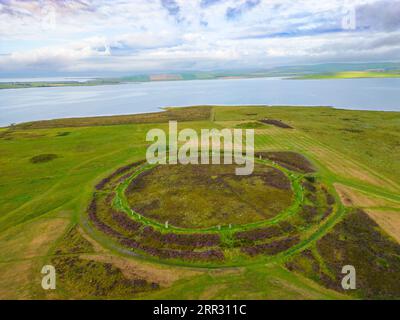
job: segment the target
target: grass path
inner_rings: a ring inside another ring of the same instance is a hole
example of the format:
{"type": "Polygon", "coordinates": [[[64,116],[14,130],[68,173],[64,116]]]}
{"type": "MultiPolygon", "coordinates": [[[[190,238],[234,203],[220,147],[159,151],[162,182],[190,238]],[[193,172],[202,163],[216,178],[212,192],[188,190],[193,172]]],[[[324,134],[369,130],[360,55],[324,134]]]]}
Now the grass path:
{"type": "MultiPolygon", "coordinates": [[[[171,225],[167,228],[158,222],[143,216],[131,209],[125,196],[125,191],[132,181],[141,173],[154,167],[154,165],[142,165],[127,179],[116,188],[116,195],[114,199],[113,204],[117,209],[125,212],[133,219],[157,229],[162,232],[193,233],[201,233],[216,232],[220,234],[223,241],[231,241],[235,232],[278,223],[288,217],[297,213],[304,198],[303,189],[299,180],[304,176],[300,174],[295,174],[273,162],[268,160],[261,160],[257,159],[257,161],[266,165],[272,166],[284,172],[288,175],[291,181],[295,196],[295,201],[292,206],[277,216],[268,220],[245,225],[235,226],[230,228],[226,226],[200,229],[186,228],[179,228],[171,225]]],[[[209,268],[223,268],[240,267],[250,265],[266,264],[281,262],[291,256],[308,248],[321,238],[342,219],[345,213],[345,209],[341,203],[337,194],[335,194],[337,204],[329,218],[318,224],[310,227],[301,234],[302,241],[288,250],[274,256],[264,257],[253,259],[248,259],[243,261],[235,259],[231,262],[227,262],[222,265],[210,263],[203,264],[189,263],[182,261],[164,261],[122,248],[117,244],[108,242],[108,247],[123,254],[138,256],[145,260],[154,261],[168,265],[176,265],[186,267],[209,268]]],[[[105,242],[106,238],[91,228],[86,220],[84,226],[87,231],[94,236],[101,242],[105,242]]]]}
{"type": "MultiPolygon", "coordinates": [[[[3,248],[0,260],[0,297],[25,297],[27,293],[26,288],[37,286],[38,268],[54,256],[56,242],[64,235],[65,225],[54,227],[54,237],[36,251],[28,249],[45,234],[35,227],[60,218],[64,219],[67,227],[74,225],[79,221],[87,234],[110,254],[139,263],[151,263],[164,266],[170,270],[201,270],[202,275],[179,281],[170,287],[154,293],[144,295],[139,298],[268,298],[344,298],[344,296],[328,290],[305,278],[286,270],[283,266],[286,260],[306,249],[313,248],[316,242],[332,230],[346,215],[346,208],[339,204],[329,218],[304,231],[301,241],[290,249],[275,256],[256,259],[230,266],[197,266],[172,263],[140,256],[116,246],[107,238],[90,229],[83,215],[93,192],[93,188],[97,181],[126,163],[142,158],[147,145],[142,139],[152,124],[134,124],[109,127],[60,128],[16,130],[9,140],[1,139],[2,166],[5,171],[1,186],[6,200],[1,204],[5,207],[0,218],[0,227],[3,248]],[[54,164],[33,166],[28,162],[31,157],[41,153],[54,153],[62,155],[54,164]],[[63,130],[71,133],[64,137],[56,137],[63,130]],[[29,187],[41,190],[36,192],[29,192],[29,187]]],[[[225,123],[231,127],[238,120],[243,123],[250,117],[267,116],[284,120],[300,129],[288,130],[266,126],[266,129],[256,129],[255,143],[257,151],[268,150],[272,151],[293,150],[308,156],[319,169],[318,176],[331,185],[336,182],[355,189],[368,195],[400,203],[400,186],[395,181],[399,172],[393,162],[397,151],[392,131],[396,124],[396,115],[377,113],[306,108],[300,113],[293,108],[286,109],[272,108],[262,113],[260,108],[227,108],[213,108],[208,121],[199,123],[185,122],[185,126],[194,128],[213,127],[223,128],[225,123]],[[336,146],[317,140],[317,133],[323,131],[333,135],[344,126],[361,127],[368,124],[372,130],[365,129],[365,135],[346,135],[349,143],[341,148],[340,140],[343,135],[337,135],[336,146]],[[369,159],[365,154],[373,144],[381,143],[392,148],[394,153],[386,162],[390,161],[391,165],[385,171],[385,148],[378,149],[369,159]],[[371,138],[365,147],[357,144],[356,137],[371,138]],[[359,156],[347,151],[353,146],[365,153],[359,156]],[[381,135],[387,134],[389,138],[380,140],[380,136],[370,133],[377,127],[381,135]],[[358,118],[357,122],[344,121],[335,127],[340,118],[358,118]],[[305,116],[300,120],[292,120],[300,114],[305,116]],[[325,128],[325,120],[332,125],[325,128]],[[389,176],[393,168],[394,174],[389,176]]],[[[297,212],[288,210],[269,220],[266,224],[275,224],[297,212]]],[[[400,213],[400,206],[377,206],[371,208],[400,213]]],[[[221,234],[229,234],[223,226],[221,234]]],[[[81,252],[67,256],[81,256],[81,252]]],[[[165,123],[156,126],[168,127],[165,123]]]]}

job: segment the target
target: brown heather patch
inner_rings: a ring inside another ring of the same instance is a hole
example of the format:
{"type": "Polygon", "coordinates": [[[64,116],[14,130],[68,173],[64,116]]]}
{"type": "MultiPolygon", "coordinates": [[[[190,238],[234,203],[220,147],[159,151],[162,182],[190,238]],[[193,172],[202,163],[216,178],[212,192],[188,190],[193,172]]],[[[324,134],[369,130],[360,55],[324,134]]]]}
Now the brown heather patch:
{"type": "Polygon", "coordinates": [[[168,287],[178,280],[202,274],[200,271],[194,271],[186,268],[174,267],[167,267],[132,257],[124,257],[111,254],[108,249],[103,248],[100,244],[87,235],[82,229],[77,229],[83,238],[90,242],[95,253],[91,254],[80,254],[81,259],[97,261],[104,263],[109,263],[120,269],[124,276],[129,279],[142,278],[150,282],[154,282],[159,283],[161,287],[168,287]]]}
{"type": "Polygon", "coordinates": [[[358,209],[351,212],[327,234],[317,242],[316,249],[319,256],[318,260],[310,251],[306,251],[293,257],[286,265],[291,270],[301,273],[331,289],[363,299],[398,299],[400,295],[400,258],[400,245],[385,233],[364,211],[358,209]],[[342,275],[341,270],[344,265],[352,265],[356,268],[357,276],[357,289],[345,292],[341,286],[342,275]],[[319,263],[322,259],[323,265],[319,263]]]}
{"type": "Polygon", "coordinates": [[[162,112],[129,115],[111,116],[105,116],[82,118],[71,118],[39,121],[17,124],[14,128],[19,129],[55,128],[72,127],[99,126],[119,125],[137,123],[165,123],[171,120],[181,121],[195,121],[208,120],[210,119],[212,107],[208,106],[198,106],[196,107],[169,108],[162,112]]]}
{"type": "Polygon", "coordinates": [[[295,152],[287,151],[283,151],[279,152],[256,152],[255,157],[259,158],[261,155],[261,158],[268,159],[275,162],[283,167],[288,169],[305,173],[310,173],[315,172],[315,169],[309,160],[301,154],[295,152]]]}
{"type": "Polygon", "coordinates": [[[241,251],[251,256],[255,256],[260,254],[269,255],[275,255],[279,253],[283,252],[289,249],[293,246],[300,242],[300,238],[297,236],[294,236],[290,237],[285,238],[287,239],[273,241],[273,242],[246,247],[241,248],[241,251]]]}
{"type": "Polygon", "coordinates": [[[103,179],[95,186],[96,190],[100,190],[104,189],[106,185],[111,184],[109,183],[118,177],[134,168],[139,166],[145,162],[145,160],[141,160],[127,165],[119,168],[112,173],[112,174],[108,176],[103,179]]]}
{"type": "Polygon", "coordinates": [[[109,263],[92,260],[88,260],[75,256],[55,256],[51,262],[57,270],[57,285],[67,292],[69,297],[73,297],[77,299],[86,299],[94,297],[120,298],[125,297],[131,298],[140,293],[159,289],[159,284],[155,282],[150,282],[141,277],[127,278],[120,269],[109,263]]]}
{"type": "Polygon", "coordinates": [[[272,119],[264,119],[259,121],[262,122],[262,123],[275,126],[279,128],[288,129],[292,129],[294,128],[285,123],[280,120],[272,119]]]}
{"type": "Polygon", "coordinates": [[[125,277],[129,279],[142,278],[150,282],[154,282],[159,283],[161,287],[168,287],[178,280],[202,274],[204,272],[194,271],[188,269],[176,267],[165,267],[132,258],[125,258],[107,254],[101,255],[81,255],[82,259],[92,260],[104,263],[109,263],[121,270],[125,277]]]}
{"type": "MultiPolygon", "coordinates": [[[[186,235],[172,234],[162,234],[153,230],[151,226],[143,227],[143,232],[138,231],[134,238],[127,237],[124,232],[116,230],[114,226],[110,226],[99,214],[99,209],[102,210],[101,205],[104,205],[99,201],[99,197],[95,194],[87,210],[90,221],[98,230],[118,241],[122,245],[132,250],[137,250],[151,256],[167,259],[180,259],[190,261],[220,261],[224,260],[224,255],[222,251],[216,248],[207,248],[211,245],[214,245],[217,236],[219,241],[219,236],[210,234],[192,234],[186,235]],[[176,249],[174,245],[182,243],[182,238],[187,241],[184,249],[180,248],[176,249]],[[208,250],[196,251],[194,249],[200,246],[208,250]]],[[[107,209],[112,211],[112,208],[107,209]]]]}
{"type": "Polygon", "coordinates": [[[54,154],[42,154],[35,156],[30,159],[30,162],[34,164],[50,162],[51,161],[58,158],[58,155],[54,154]]]}
{"type": "Polygon", "coordinates": [[[155,219],[161,223],[167,221],[174,226],[186,228],[201,228],[232,224],[236,225],[259,221],[272,217],[278,214],[292,203],[293,197],[290,181],[286,175],[277,169],[264,165],[256,164],[253,174],[249,176],[235,176],[236,165],[208,165],[162,165],[142,173],[132,181],[126,191],[127,198],[133,210],[149,218],[155,219]]]}

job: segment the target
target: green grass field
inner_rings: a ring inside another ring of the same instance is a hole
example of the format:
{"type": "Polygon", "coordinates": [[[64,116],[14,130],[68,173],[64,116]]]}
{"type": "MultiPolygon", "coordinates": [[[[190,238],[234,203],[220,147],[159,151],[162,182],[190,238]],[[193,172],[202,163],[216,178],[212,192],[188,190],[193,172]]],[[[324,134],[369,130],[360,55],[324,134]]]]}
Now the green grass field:
{"type": "Polygon", "coordinates": [[[400,73],[398,72],[363,71],[342,71],[344,72],[331,73],[317,74],[313,74],[302,76],[296,77],[293,79],[306,80],[330,79],[351,79],[374,78],[400,78],[400,73]]]}
{"type": "Polygon", "coordinates": [[[337,299],[360,298],[400,298],[399,288],[392,285],[400,275],[399,245],[400,223],[400,114],[395,112],[349,111],[323,107],[244,107],[200,107],[169,109],[165,112],[146,115],[53,120],[22,124],[0,130],[0,298],[56,299],[60,298],[197,299],[337,299]],[[154,128],[168,129],[168,120],[179,120],[179,128],[255,128],[255,151],[294,151],[306,156],[317,169],[316,177],[334,195],[337,202],[334,212],[324,221],[316,221],[302,229],[300,219],[295,213],[289,221],[301,229],[301,241],[283,253],[270,258],[248,258],[253,262],[227,267],[202,267],[167,262],[162,259],[135,256],[115,246],[113,242],[87,224],[87,209],[97,184],[120,167],[144,159],[148,144],[145,140],[147,131],[154,128]],[[340,288],[340,275],[338,271],[341,264],[354,264],[360,276],[359,289],[349,292],[340,288]],[[56,291],[44,291],[41,287],[41,267],[46,264],[54,264],[59,272],[56,291]],[[286,129],[259,123],[263,119],[278,119],[295,129],[286,129]]]}

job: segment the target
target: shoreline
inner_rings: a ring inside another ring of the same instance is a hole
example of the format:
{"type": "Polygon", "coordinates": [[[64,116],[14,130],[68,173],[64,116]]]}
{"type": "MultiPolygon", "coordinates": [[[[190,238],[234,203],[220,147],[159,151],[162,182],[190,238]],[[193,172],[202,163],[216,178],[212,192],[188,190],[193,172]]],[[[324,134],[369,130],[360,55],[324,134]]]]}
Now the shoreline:
{"type": "Polygon", "coordinates": [[[175,79],[155,80],[133,81],[126,80],[120,79],[104,78],[100,78],[93,81],[79,82],[71,82],[67,81],[63,82],[50,81],[38,82],[0,82],[0,90],[26,89],[45,88],[52,88],[75,87],[92,87],[97,86],[120,85],[151,83],[181,82],[197,81],[224,80],[240,80],[263,79],[268,79],[291,80],[290,75],[285,77],[281,76],[276,76],[273,75],[269,76],[248,76],[226,77],[205,78],[189,79],[175,79]]]}
{"type": "Polygon", "coordinates": [[[400,73],[380,72],[365,72],[363,71],[351,72],[347,72],[330,73],[300,74],[254,74],[232,75],[215,75],[208,77],[201,77],[185,78],[181,76],[173,77],[168,78],[168,77],[153,78],[150,76],[146,79],[138,79],[126,77],[116,78],[92,78],[86,81],[70,81],[66,80],[62,81],[6,81],[4,82],[0,81],[0,90],[20,89],[41,88],[77,87],[87,87],[107,85],[137,84],[142,83],[176,82],[183,81],[225,80],[263,79],[298,80],[338,80],[361,79],[393,79],[400,78],[400,73]]]}
{"type": "Polygon", "coordinates": [[[400,79],[400,75],[398,76],[372,77],[353,77],[355,78],[337,77],[333,76],[331,77],[319,76],[293,76],[282,77],[278,76],[262,77],[228,77],[224,78],[202,79],[193,79],[187,80],[183,79],[169,80],[161,80],[143,81],[131,82],[127,81],[115,82],[108,82],[92,84],[82,83],[54,83],[50,82],[43,84],[38,85],[35,83],[19,83],[12,84],[4,82],[5,83],[0,83],[0,91],[5,90],[39,89],[42,88],[54,88],[77,87],[96,87],[101,86],[124,85],[135,84],[156,83],[197,81],[224,80],[241,80],[264,79],[294,80],[301,80],[305,81],[310,80],[351,80],[374,79],[400,79]]]}
{"type": "MultiPolygon", "coordinates": [[[[174,106],[170,106],[158,107],[159,111],[155,111],[120,114],[110,114],[96,115],[84,117],[66,117],[45,119],[30,121],[20,122],[6,126],[0,126],[0,130],[8,130],[14,128],[22,128],[31,126],[39,123],[69,121],[95,120],[110,120],[127,117],[146,116],[164,114],[170,110],[185,108],[211,108],[215,107],[224,108],[256,107],[273,108],[301,108],[308,109],[312,108],[327,109],[332,109],[340,111],[378,113],[384,113],[386,114],[391,113],[398,114],[400,111],[372,110],[348,109],[340,108],[332,106],[302,105],[267,105],[263,104],[239,105],[227,105],[219,104],[217,105],[196,105],[174,106]]],[[[131,124],[136,122],[127,123],[101,124],[102,126],[113,125],[131,124]]],[[[88,125],[88,127],[95,126],[97,125],[88,125]]],[[[74,127],[84,127],[82,126],[71,126],[74,127]]]]}

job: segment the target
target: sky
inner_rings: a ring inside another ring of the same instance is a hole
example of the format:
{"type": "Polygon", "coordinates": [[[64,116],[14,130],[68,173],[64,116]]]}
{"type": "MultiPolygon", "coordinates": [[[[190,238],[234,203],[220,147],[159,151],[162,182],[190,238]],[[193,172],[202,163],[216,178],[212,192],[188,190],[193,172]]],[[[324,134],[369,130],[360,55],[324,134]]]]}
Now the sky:
{"type": "Polygon", "coordinates": [[[26,75],[115,73],[128,74],[149,72],[263,69],[275,66],[335,62],[398,61],[400,56],[400,0],[196,0],[41,0],[37,1],[21,0],[0,0],[0,75],[21,74],[26,75]]]}

